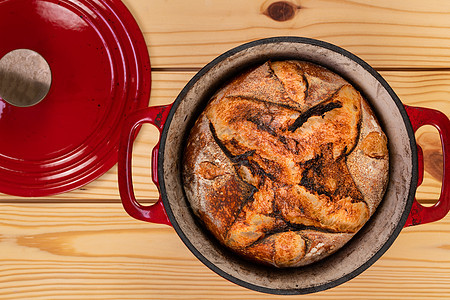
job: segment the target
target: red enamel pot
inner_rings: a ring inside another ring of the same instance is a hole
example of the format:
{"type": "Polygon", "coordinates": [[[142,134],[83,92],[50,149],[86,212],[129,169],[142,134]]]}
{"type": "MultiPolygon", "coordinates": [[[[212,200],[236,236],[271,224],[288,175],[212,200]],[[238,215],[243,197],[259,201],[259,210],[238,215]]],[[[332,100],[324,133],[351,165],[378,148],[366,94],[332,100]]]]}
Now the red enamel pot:
{"type": "Polygon", "coordinates": [[[450,191],[448,185],[450,154],[449,149],[450,123],[446,115],[436,110],[405,106],[384,79],[364,61],[343,49],[321,41],[296,37],[277,37],[247,43],[225,53],[208,64],[195,75],[171,105],[146,108],[129,116],[123,129],[119,151],[119,187],[124,208],[132,217],[144,221],[171,225],[185,244],[199,260],[221,276],[237,284],[258,291],[276,294],[303,294],[316,292],[337,286],[358,275],[374,263],[391,246],[403,227],[436,221],[444,217],[450,209],[450,191]],[[365,97],[375,112],[389,140],[390,162],[389,181],[385,196],[375,213],[362,229],[341,249],[329,257],[311,265],[290,269],[280,269],[252,264],[238,257],[221,246],[199,225],[190,209],[183,189],[180,169],[183,150],[189,130],[213,93],[227,80],[250,66],[269,60],[293,59],[310,61],[328,68],[352,83],[365,97]],[[160,130],[160,140],[152,152],[152,177],[160,192],[160,198],[153,206],[144,206],[138,203],[134,196],[131,169],[132,143],[137,128],[144,123],[152,124],[160,130]],[[415,199],[415,193],[423,178],[423,155],[415,140],[414,132],[420,127],[427,124],[432,125],[438,129],[441,138],[444,157],[444,177],[439,201],[431,207],[423,207],[415,199]]]}
{"type": "Polygon", "coordinates": [[[130,113],[148,106],[151,83],[150,63],[146,43],[137,23],[125,5],[119,0],[0,0],[0,193],[25,197],[42,197],[70,191],[81,187],[95,180],[116,164],[120,132],[125,119],[130,113]]]}

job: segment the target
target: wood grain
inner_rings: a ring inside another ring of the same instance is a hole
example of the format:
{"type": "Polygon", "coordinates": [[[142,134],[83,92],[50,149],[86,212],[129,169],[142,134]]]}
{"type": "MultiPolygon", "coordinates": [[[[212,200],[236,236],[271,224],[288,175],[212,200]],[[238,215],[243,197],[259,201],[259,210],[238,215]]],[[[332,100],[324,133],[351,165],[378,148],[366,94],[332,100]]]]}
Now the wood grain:
{"type": "Polygon", "coordinates": [[[153,67],[163,68],[172,67],[201,67],[222,53],[241,44],[254,40],[274,36],[300,36],[323,40],[340,46],[362,58],[375,67],[394,68],[428,67],[441,68],[450,68],[450,2],[439,0],[422,1],[416,0],[389,1],[292,0],[287,0],[298,8],[293,18],[284,22],[273,20],[265,13],[268,6],[277,0],[262,0],[243,1],[239,0],[221,1],[194,1],[172,0],[168,1],[124,0],[126,4],[134,15],[146,39],[153,67]]]}
{"type": "MultiPolygon", "coordinates": [[[[173,229],[167,226],[151,224],[134,220],[127,216],[119,204],[73,204],[0,204],[0,299],[166,299],[179,297],[185,299],[281,299],[277,296],[267,295],[245,289],[229,282],[214,273],[198,261],[183,244],[173,229]]],[[[354,279],[336,288],[312,295],[309,299],[446,299],[450,294],[450,216],[438,222],[404,229],[391,248],[369,269],[354,279]]],[[[297,296],[289,298],[300,299],[305,297],[297,296]]]]}

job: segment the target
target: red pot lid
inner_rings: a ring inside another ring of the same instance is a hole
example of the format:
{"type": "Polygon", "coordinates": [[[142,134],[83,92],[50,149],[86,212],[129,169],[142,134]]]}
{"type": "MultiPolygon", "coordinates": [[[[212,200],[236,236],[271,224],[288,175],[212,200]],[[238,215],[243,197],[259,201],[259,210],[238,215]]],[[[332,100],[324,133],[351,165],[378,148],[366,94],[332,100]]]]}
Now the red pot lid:
{"type": "Polygon", "coordinates": [[[47,62],[51,70],[52,80],[49,92],[43,100],[32,106],[20,107],[10,104],[0,97],[0,192],[20,196],[43,196],[60,193],[78,188],[94,180],[111,168],[117,161],[118,140],[124,118],[133,111],[148,106],[151,82],[149,58],[145,41],[135,21],[125,6],[118,0],[4,0],[0,2],[0,58],[16,49],[30,49],[40,54],[47,62]]]}

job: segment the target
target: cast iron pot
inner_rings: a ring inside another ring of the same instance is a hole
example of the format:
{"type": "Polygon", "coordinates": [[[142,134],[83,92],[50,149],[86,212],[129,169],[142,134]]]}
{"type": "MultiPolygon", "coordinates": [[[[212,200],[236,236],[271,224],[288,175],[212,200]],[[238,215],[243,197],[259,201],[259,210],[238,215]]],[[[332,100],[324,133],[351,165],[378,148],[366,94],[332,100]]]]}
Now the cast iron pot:
{"type": "Polygon", "coordinates": [[[349,52],[338,47],[318,40],[296,37],[275,37],[251,42],[237,47],[223,54],[208,64],[194,76],[171,105],[152,107],[137,112],[130,116],[126,122],[121,139],[118,168],[120,193],[125,210],[134,218],[145,221],[172,225],[181,239],[197,258],[219,275],[237,284],[257,291],[275,294],[303,294],[321,291],[341,284],[360,274],[377,260],[392,244],[403,227],[435,221],[444,217],[450,209],[450,193],[446,179],[450,170],[447,164],[450,160],[449,145],[450,121],[443,113],[429,109],[404,106],[384,79],[364,61],[349,52]],[[198,223],[190,208],[183,189],[181,175],[181,158],[190,129],[209,99],[220,86],[244,69],[266,60],[293,59],[309,61],[323,66],[340,75],[354,85],[365,97],[375,112],[389,140],[390,162],[389,182],[385,196],[375,213],[362,229],[341,249],[327,258],[311,265],[292,269],[279,269],[252,264],[240,258],[223,247],[198,223]],[[421,182],[423,174],[423,158],[421,150],[417,147],[414,134],[415,130],[425,124],[434,125],[440,133],[444,157],[444,177],[439,201],[433,207],[423,207],[414,199],[416,188],[421,182]],[[153,206],[143,206],[136,201],[133,191],[131,172],[131,162],[133,138],[138,127],[144,123],[151,123],[160,130],[160,140],[152,152],[152,179],[159,188],[160,198],[153,206]]]}

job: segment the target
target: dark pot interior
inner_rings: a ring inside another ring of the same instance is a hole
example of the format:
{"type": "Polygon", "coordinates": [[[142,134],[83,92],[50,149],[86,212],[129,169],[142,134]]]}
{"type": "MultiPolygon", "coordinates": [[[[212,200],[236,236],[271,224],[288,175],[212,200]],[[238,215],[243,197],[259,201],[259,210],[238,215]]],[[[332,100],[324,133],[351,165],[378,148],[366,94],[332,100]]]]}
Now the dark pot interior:
{"type": "Polygon", "coordinates": [[[220,275],[233,282],[258,291],[279,294],[299,294],[315,292],[336,286],[356,276],[376,261],[389,247],[402,229],[410,210],[415,191],[417,179],[417,168],[416,145],[410,123],[402,104],[389,86],[378,73],[360,59],[340,48],[320,41],[291,37],[282,37],[256,41],[233,49],[214,60],[204,68],[190,81],[177,98],[170,113],[162,135],[158,168],[163,203],[169,217],[178,234],[190,250],[206,265],[220,275]],[[390,179],[384,199],[373,216],[354,238],[340,250],[326,259],[305,267],[290,269],[280,269],[255,265],[243,260],[226,250],[207,234],[194,218],[184,194],[180,173],[181,156],[186,138],[193,123],[206,104],[212,94],[232,76],[254,64],[261,63],[270,59],[293,59],[309,61],[323,66],[339,74],[354,85],[365,97],[375,112],[389,140],[390,162],[390,179]]]}

